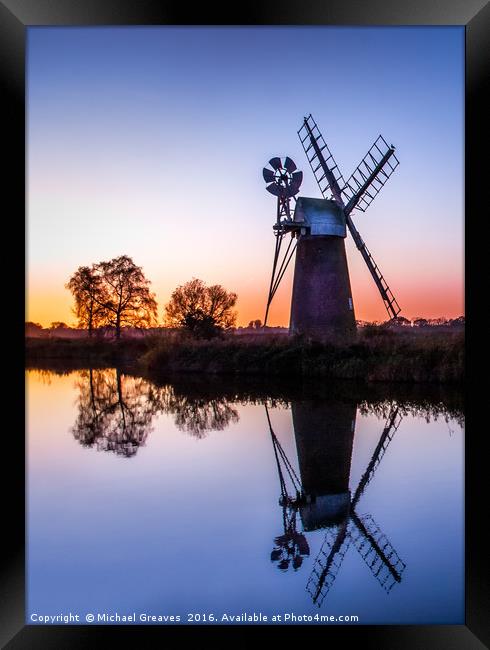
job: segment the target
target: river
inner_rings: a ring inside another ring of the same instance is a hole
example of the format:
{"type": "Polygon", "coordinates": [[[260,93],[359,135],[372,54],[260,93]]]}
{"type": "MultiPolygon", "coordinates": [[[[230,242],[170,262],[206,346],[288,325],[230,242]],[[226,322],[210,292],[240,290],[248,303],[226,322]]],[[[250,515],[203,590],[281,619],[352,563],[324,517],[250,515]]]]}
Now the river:
{"type": "Polygon", "coordinates": [[[81,624],[92,614],[95,623],[251,623],[255,615],[261,623],[464,624],[464,413],[458,390],[429,387],[416,388],[317,382],[290,385],[189,376],[171,379],[142,377],[116,368],[74,369],[60,367],[27,370],[27,527],[28,623],[42,622],[42,617],[75,616],[81,624]]]}

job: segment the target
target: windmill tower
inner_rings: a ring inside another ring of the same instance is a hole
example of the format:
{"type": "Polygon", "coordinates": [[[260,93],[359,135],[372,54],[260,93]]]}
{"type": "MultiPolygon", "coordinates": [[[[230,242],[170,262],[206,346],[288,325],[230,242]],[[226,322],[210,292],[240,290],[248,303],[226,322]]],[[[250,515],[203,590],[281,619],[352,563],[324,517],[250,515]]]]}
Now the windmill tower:
{"type": "Polygon", "coordinates": [[[334,337],[349,338],[357,331],[344,241],[349,231],[368,268],[379,291],[390,318],[396,318],[400,311],[399,305],[352,220],[351,214],[356,209],[364,213],[398,165],[393,146],[389,146],[380,135],[346,183],[311,114],[303,122],[298,135],[322,194],[323,199],[302,197],[296,198],[302,179],[292,159],[273,158],[268,162],[272,169],[264,168],[263,175],[267,190],[278,197],[277,219],[273,227],[276,240],[272,274],[264,322],[266,325],[270,305],[293,255],[296,250],[290,322],[290,334],[303,335],[311,339],[323,340],[334,337]],[[288,234],[291,238],[286,251],[281,253],[283,239],[288,234]],[[294,212],[290,200],[295,201],[294,212]]]}

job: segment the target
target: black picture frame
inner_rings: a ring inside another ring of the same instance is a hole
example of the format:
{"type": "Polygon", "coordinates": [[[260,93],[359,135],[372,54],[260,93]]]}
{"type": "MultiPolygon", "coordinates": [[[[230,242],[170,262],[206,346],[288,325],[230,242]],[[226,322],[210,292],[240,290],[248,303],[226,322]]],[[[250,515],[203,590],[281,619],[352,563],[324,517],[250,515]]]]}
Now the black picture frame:
{"type": "MultiPolygon", "coordinates": [[[[19,248],[4,242],[9,268],[14,269],[18,284],[10,299],[9,339],[18,357],[6,369],[9,379],[9,408],[18,414],[13,427],[4,431],[8,441],[8,463],[12,470],[4,500],[7,527],[4,536],[7,548],[2,579],[0,642],[10,650],[29,648],[95,648],[114,642],[114,634],[142,647],[178,635],[180,639],[192,636],[202,640],[204,633],[220,631],[227,637],[248,640],[279,632],[275,627],[249,626],[209,627],[123,626],[25,626],[25,451],[22,433],[24,406],[24,371],[22,363],[25,277],[21,260],[25,258],[25,27],[36,25],[233,25],[464,25],[466,33],[466,88],[465,161],[466,165],[465,214],[482,220],[485,189],[484,173],[486,120],[488,105],[484,91],[485,82],[489,77],[489,45],[490,7],[487,0],[377,0],[331,0],[299,2],[284,0],[280,4],[260,3],[231,6],[220,3],[213,6],[206,4],[191,11],[182,3],[153,0],[0,0],[0,73],[3,103],[7,109],[3,132],[7,164],[3,175],[4,199],[11,204],[4,221],[9,231],[16,230],[15,240],[19,248]]],[[[466,624],[450,626],[290,626],[287,631],[290,642],[304,641],[313,632],[330,641],[338,640],[378,649],[431,648],[471,650],[488,646],[490,640],[489,617],[488,553],[483,532],[485,513],[480,511],[485,484],[484,458],[472,418],[472,406],[479,398],[472,392],[467,423],[466,466],[466,624]]],[[[478,261],[472,267],[466,255],[466,285],[472,287],[473,271],[478,274],[478,261]]],[[[471,323],[473,313],[472,290],[467,291],[467,320],[471,323]]],[[[470,365],[479,352],[471,341],[466,347],[470,365]]],[[[472,251],[472,259],[485,259],[481,241],[479,253],[472,251]]],[[[466,232],[466,250],[472,235],[466,232]]]]}

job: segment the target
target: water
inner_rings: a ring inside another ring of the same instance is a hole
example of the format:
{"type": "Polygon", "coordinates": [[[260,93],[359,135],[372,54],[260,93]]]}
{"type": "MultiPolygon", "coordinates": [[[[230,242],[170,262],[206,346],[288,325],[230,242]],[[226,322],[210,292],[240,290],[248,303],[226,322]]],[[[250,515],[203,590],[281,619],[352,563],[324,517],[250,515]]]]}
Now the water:
{"type": "Polygon", "coordinates": [[[63,370],[28,370],[27,375],[28,623],[37,622],[40,616],[78,616],[81,624],[90,613],[98,623],[111,622],[110,616],[134,616],[137,623],[146,622],[141,616],[174,616],[178,622],[221,620],[223,616],[262,615],[262,622],[293,622],[303,616],[357,616],[360,624],[462,624],[464,620],[464,442],[462,409],[457,392],[357,387],[351,384],[330,386],[319,381],[307,386],[248,383],[191,378],[174,381],[151,380],[112,369],[63,370]]]}

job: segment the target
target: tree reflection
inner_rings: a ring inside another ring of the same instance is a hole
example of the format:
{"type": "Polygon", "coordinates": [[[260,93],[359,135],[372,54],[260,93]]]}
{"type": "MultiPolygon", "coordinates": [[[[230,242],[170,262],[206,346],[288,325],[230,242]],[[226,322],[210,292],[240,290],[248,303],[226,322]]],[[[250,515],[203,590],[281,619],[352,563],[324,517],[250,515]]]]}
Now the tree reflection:
{"type": "Polygon", "coordinates": [[[165,412],[175,416],[175,423],[179,430],[187,432],[200,439],[205,437],[210,430],[224,430],[232,423],[236,423],[240,420],[238,412],[226,398],[220,397],[211,398],[185,394],[176,392],[174,388],[169,386],[166,395],[163,408],[165,412]]]}
{"type": "Polygon", "coordinates": [[[151,423],[154,416],[161,408],[159,393],[143,379],[122,375],[119,370],[90,370],[80,372],[76,385],[79,390],[78,403],[78,416],[72,431],[74,436],[83,446],[94,447],[101,451],[110,451],[129,458],[135,454],[140,446],[144,445],[149,432],[152,430],[151,423]]]}
{"type": "Polygon", "coordinates": [[[362,401],[359,405],[360,413],[364,415],[373,415],[380,419],[387,418],[389,414],[394,408],[398,409],[401,415],[422,418],[428,423],[435,421],[442,417],[447,424],[453,419],[460,427],[464,427],[465,421],[465,417],[464,412],[461,407],[448,407],[442,400],[434,400],[432,401],[428,399],[416,401],[412,399],[399,400],[386,398],[370,401],[362,401]]]}
{"type": "Polygon", "coordinates": [[[151,425],[154,417],[162,412],[173,415],[177,428],[201,439],[211,430],[224,430],[232,422],[238,422],[239,418],[238,412],[226,397],[206,397],[179,392],[169,384],[158,386],[140,377],[135,377],[121,373],[120,369],[91,369],[79,372],[75,384],[79,392],[77,400],[78,415],[72,430],[74,436],[83,446],[95,448],[100,451],[111,451],[121,456],[130,457],[135,455],[140,446],[144,446],[148,435],[153,429],[151,425]]]}
{"type": "Polygon", "coordinates": [[[176,428],[202,440],[210,431],[226,429],[230,424],[239,422],[239,405],[264,405],[269,407],[289,409],[294,402],[314,398],[322,403],[352,402],[359,404],[360,413],[384,417],[396,406],[402,415],[422,416],[429,420],[442,417],[448,421],[455,419],[458,424],[464,425],[464,410],[460,399],[455,399],[450,390],[425,391],[396,387],[387,394],[386,389],[369,386],[361,389],[351,385],[344,388],[340,385],[295,383],[282,386],[278,381],[261,384],[257,378],[242,378],[238,381],[190,376],[172,378],[172,383],[166,379],[152,376],[145,379],[117,369],[100,369],[81,370],[77,367],[45,368],[41,363],[36,371],[43,373],[43,378],[48,382],[53,373],[60,374],[76,372],[76,386],[79,392],[77,401],[78,415],[72,430],[75,438],[84,446],[113,452],[126,457],[134,456],[140,446],[144,445],[151,428],[153,418],[161,412],[173,416],[176,428]]]}

